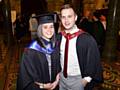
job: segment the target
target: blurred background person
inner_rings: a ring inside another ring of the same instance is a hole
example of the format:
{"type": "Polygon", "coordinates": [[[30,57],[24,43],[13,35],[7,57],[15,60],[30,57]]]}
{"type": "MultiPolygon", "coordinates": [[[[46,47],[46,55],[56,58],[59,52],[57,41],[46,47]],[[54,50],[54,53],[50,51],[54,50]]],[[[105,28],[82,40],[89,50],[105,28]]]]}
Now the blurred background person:
{"type": "Polygon", "coordinates": [[[101,54],[102,54],[103,49],[105,41],[105,29],[99,18],[100,17],[100,13],[98,12],[94,12],[93,15],[92,20],[93,18],[93,29],[92,34],[96,41],[101,54]]]}
{"type": "Polygon", "coordinates": [[[33,13],[30,18],[29,21],[29,30],[31,34],[31,40],[35,39],[37,36],[37,32],[38,22],[36,18],[32,18],[36,16],[36,15],[37,14],[33,13]]]}
{"type": "Polygon", "coordinates": [[[91,11],[89,10],[85,10],[83,13],[83,15],[80,20],[78,24],[78,27],[87,32],[91,34],[92,33],[92,29],[93,29],[92,27],[92,23],[90,19],[91,19],[91,11]]]}
{"type": "Polygon", "coordinates": [[[101,12],[100,15],[100,17],[99,18],[104,28],[105,31],[106,29],[106,22],[107,24],[106,19],[107,15],[105,15],[105,14],[101,12]]]}
{"type": "Polygon", "coordinates": [[[16,17],[16,19],[14,23],[13,24],[15,31],[15,36],[17,40],[17,42],[20,42],[22,37],[25,35],[26,29],[26,24],[23,19],[22,15],[18,14],[16,17]]]}

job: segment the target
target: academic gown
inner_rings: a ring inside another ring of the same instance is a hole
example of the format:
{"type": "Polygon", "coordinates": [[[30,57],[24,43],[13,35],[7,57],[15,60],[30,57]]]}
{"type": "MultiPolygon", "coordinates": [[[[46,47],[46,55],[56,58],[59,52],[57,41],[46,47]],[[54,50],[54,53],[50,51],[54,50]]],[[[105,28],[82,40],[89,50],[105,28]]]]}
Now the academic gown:
{"type": "MultiPolygon", "coordinates": [[[[89,33],[85,32],[81,34],[77,37],[76,45],[78,60],[81,73],[82,77],[86,77],[89,76],[93,79],[92,80],[90,83],[89,82],[85,88],[85,90],[92,90],[95,84],[98,83],[102,82],[103,78],[102,72],[103,72],[100,59],[100,55],[97,45],[96,41],[94,39],[89,33]]],[[[57,37],[59,42],[60,44],[61,42],[62,36],[61,32],[57,37]]]]}
{"type": "MultiPolygon", "coordinates": [[[[51,80],[50,79],[49,71],[48,62],[46,56],[43,52],[40,52],[36,50],[28,48],[26,48],[24,52],[20,66],[20,68],[17,81],[17,90],[43,90],[41,89],[36,85],[33,83],[36,81],[40,83],[49,83],[55,81],[56,77],[56,75],[60,72],[61,68],[60,66],[60,62],[59,58],[60,60],[59,50],[60,49],[56,48],[55,49],[51,54],[51,80]]],[[[59,89],[54,89],[57,90],[59,89]]]]}

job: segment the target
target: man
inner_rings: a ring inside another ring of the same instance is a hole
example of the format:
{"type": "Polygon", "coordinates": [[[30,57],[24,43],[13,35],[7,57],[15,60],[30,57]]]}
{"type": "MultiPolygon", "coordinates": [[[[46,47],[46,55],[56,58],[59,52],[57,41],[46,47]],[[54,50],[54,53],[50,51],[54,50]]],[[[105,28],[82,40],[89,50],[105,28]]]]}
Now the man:
{"type": "Polygon", "coordinates": [[[61,61],[62,71],[60,75],[60,90],[92,90],[94,85],[95,85],[95,82],[99,82],[102,81],[102,70],[100,60],[100,56],[98,48],[96,43],[92,36],[86,32],[83,31],[77,27],[75,23],[77,19],[77,16],[72,6],[68,4],[64,4],[60,10],[60,12],[61,22],[64,28],[64,32],[63,30],[58,36],[58,40],[60,41],[60,53],[61,57],[60,59],[61,61]]]}
{"type": "Polygon", "coordinates": [[[92,28],[93,30],[92,23],[90,20],[91,15],[91,11],[89,10],[84,10],[82,18],[81,17],[79,24],[78,22],[78,27],[91,34],[92,34],[92,28]]]}
{"type": "Polygon", "coordinates": [[[98,12],[94,12],[93,15],[93,19],[92,17],[93,21],[93,33],[92,34],[96,41],[97,42],[100,53],[102,55],[104,45],[105,41],[105,32],[106,34],[104,27],[99,19],[100,13],[98,12]]]}

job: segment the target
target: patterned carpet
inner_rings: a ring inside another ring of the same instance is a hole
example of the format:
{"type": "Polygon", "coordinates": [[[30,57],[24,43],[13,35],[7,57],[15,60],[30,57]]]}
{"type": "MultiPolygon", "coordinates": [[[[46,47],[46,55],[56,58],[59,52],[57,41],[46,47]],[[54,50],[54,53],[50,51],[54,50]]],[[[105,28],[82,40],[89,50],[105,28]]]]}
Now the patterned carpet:
{"type": "MultiPolygon", "coordinates": [[[[6,54],[9,56],[6,56],[4,53],[4,57],[8,57],[10,58],[9,62],[10,60],[8,67],[6,78],[3,90],[16,90],[16,82],[19,66],[19,62],[21,59],[22,54],[23,50],[23,49],[30,40],[30,37],[29,39],[26,35],[26,37],[22,38],[21,42],[14,41],[17,42],[13,45],[14,46],[10,48],[9,51],[5,51],[10,53],[6,54]]],[[[7,59],[6,61],[8,61],[7,59]]]]}
{"type": "MultiPolygon", "coordinates": [[[[18,72],[19,65],[19,61],[21,58],[22,53],[23,51],[23,47],[24,47],[26,43],[26,39],[25,38],[23,41],[20,42],[22,43],[18,43],[11,49],[10,53],[11,61],[9,65],[9,70],[8,70],[5,82],[4,89],[2,90],[17,90],[15,89],[16,87],[16,80],[18,72]]],[[[120,71],[119,73],[120,69],[120,62],[113,63],[112,65],[104,62],[102,62],[102,63],[104,70],[103,74],[104,78],[104,83],[103,83],[98,87],[94,90],[120,90],[120,71]]]]}
{"type": "Polygon", "coordinates": [[[4,90],[17,90],[15,89],[16,87],[16,81],[18,72],[19,64],[19,60],[21,55],[22,49],[23,48],[19,48],[15,47],[15,49],[11,50],[15,52],[13,53],[16,53],[11,56],[12,58],[12,60],[10,64],[7,76],[5,83],[5,85],[4,90]]]}
{"type": "Polygon", "coordinates": [[[120,90],[120,62],[115,62],[117,63],[112,63],[112,65],[106,64],[108,63],[103,63],[104,70],[103,74],[104,78],[104,84],[103,82],[102,87],[106,88],[108,90],[120,90]]]}

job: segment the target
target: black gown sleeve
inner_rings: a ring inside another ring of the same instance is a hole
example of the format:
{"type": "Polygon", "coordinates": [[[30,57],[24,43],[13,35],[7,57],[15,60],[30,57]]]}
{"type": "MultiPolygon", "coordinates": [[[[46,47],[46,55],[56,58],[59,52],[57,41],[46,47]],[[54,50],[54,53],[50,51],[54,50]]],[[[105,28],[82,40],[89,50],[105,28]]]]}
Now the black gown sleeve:
{"type": "Polygon", "coordinates": [[[40,88],[34,84],[35,78],[37,78],[36,70],[33,64],[31,59],[32,59],[31,55],[32,56],[29,51],[25,51],[22,57],[22,60],[21,60],[19,72],[17,80],[17,86],[16,90],[40,90],[40,88]]]}
{"type": "Polygon", "coordinates": [[[99,82],[101,82],[103,78],[102,73],[103,72],[100,58],[100,53],[96,42],[92,36],[88,34],[84,34],[80,36],[78,41],[77,44],[77,51],[80,65],[82,77],[85,77],[90,76],[92,79],[92,81],[99,82]]]}
{"type": "Polygon", "coordinates": [[[93,37],[88,34],[83,35],[85,34],[82,35],[80,36],[77,42],[77,52],[79,60],[80,70],[81,68],[81,72],[83,79],[84,77],[88,77],[88,76],[92,78],[92,81],[86,85],[85,90],[92,90],[94,86],[98,83],[102,82],[103,81],[103,77],[102,72],[103,72],[100,58],[100,52],[99,52],[97,44],[93,37]]]}

